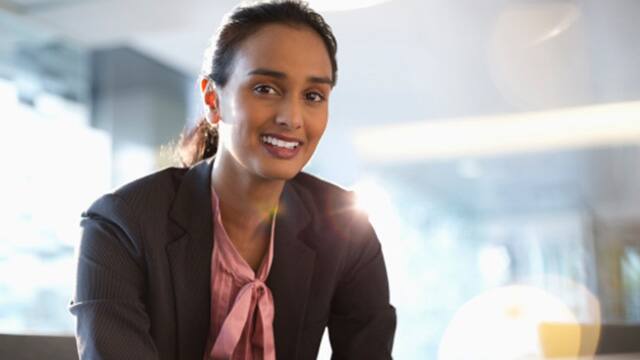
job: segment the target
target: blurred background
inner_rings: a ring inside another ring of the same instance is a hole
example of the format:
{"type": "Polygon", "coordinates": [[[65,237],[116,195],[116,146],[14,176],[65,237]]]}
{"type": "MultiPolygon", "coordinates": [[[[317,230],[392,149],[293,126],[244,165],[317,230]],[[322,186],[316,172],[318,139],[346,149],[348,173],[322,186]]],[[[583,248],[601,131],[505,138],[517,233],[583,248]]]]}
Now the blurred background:
{"type": "MultiPolygon", "coordinates": [[[[610,326],[633,329],[640,325],[640,40],[640,1],[634,0],[319,0],[310,2],[332,26],[338,41],[339,82],[332,95],[329,127],[307,171],[357,191],[361,207],[367,211],[383,245],[390,279],[391,299],[398,312],[394,357],[400,359],[531,359],[550,354],[592,354],[610,326]]],[[[100,195],[142,175],[173,164],[170,148],[183,128],[193,123],[202,111],[196,84],[203,52],[221,17],[239,2],[235,1],[85,0],[0,0],[0,152],[3,165],[0,188],[0,334],[71,335],[75,324],[66,307],[74,289],[74,249],[79,239],[79,215],[100,195]]],[[[321,359],[331,352],[325,340],[321,359]]]]}

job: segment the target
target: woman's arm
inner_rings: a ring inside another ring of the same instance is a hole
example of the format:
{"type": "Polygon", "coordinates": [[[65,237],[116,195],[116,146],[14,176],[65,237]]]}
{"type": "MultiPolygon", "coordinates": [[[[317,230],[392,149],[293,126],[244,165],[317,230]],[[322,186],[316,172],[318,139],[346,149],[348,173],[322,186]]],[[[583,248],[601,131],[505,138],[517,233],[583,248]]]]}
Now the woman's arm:
{"type": "Polygon", "coordinates": [[[142,300],[145,287],[145,277],[140,244],[133,240],[134,231],[128,225],[127,208],[123,201],[113,195],[107,195],[96,202],[84,216],[81,225],[83,229],[79,251],[75,296],[69,309],[77,318],[76,335],[80,359],[158,359],[158,353],[152,338],[149,333],[150,322],[142,300]],[[112,212],[116,213],[113,217],[105,215],[112,212]]]}
{"type": "Polygon", "coordinates": [[[350,241],[350,248],[347,266],[334,296],[329,322],[329,336],[333,351],[332,359],[391,359],[391,354],[396,324],[396,318],[395,309],[389,304],[389,294],[387,274],[380,244],[374,231],[367,219],[358,215],[353,227],[354,231],[350,241]]]}

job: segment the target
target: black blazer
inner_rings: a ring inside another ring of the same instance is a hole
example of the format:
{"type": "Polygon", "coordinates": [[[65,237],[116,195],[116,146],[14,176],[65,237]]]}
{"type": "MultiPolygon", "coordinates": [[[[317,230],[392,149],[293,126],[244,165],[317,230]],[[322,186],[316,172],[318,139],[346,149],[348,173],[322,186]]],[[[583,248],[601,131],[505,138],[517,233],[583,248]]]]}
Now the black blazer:
{"type": "MultiPolygon", "coordinates": [[[[209,329],[212,234],[210,175],[213,161],[209,159],[189,169],[170,168],[140,179],[98,199],[83,215],[83,232],[79,250],[76,292],[69,309],[77,318],[77,343],[81,359],[203,359],[209,329]]],[[[308,174],[301,173],[285,184],[276,223],[274,257],[267,283],[272,292],[275,306],[274,332],[277,359],[315,359],[324,329],[328,326],[334,359],[390,359],[396,321],[395,310],[389,303],[387,274],[379,242],[368,220],[353,208],[352,194],[308,174]]]]}

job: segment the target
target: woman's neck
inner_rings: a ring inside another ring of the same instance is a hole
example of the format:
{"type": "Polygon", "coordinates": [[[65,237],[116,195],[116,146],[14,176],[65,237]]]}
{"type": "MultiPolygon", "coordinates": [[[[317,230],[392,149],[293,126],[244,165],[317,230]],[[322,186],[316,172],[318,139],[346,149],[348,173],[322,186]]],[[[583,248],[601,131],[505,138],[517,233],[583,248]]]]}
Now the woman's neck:
{"type": "Polygon", "coordinates": [[[230,162],[218,157],[214,162],[211,177],[212,185],[219,199],[221,214],[226,231],[238,234],[241,238],[252,238],[258,233],[262,233],[270,223],[271,216],[278,205],[279,199],[283,189],[285,181],[264,179],[254,175],[249,177],[245,169],[239,169],[239,166],[231,166],[230,162]]]}

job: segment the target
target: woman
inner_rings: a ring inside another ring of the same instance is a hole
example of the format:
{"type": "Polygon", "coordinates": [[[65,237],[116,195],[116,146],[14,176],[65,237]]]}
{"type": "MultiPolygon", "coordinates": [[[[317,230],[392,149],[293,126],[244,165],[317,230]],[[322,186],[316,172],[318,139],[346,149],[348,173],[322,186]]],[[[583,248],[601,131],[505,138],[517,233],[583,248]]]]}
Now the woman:
{"type": "Polygon", "coordinates": [[[192,134],[184,138],[182,154],[187,166],[163,170],[127,185],[97,200],[84,215],[76,293],[70,309],[77,318],[77,342],[82,359],[315,359],[324,329],[328,326],[334,359],[389,359],[395,327],[395,311],[389,303],[387,276],[379,242],[367,219],[353,210],[353,194],[300,171],[314,152],[328,121],[328,98],[336,80],[336,41],[322,17],[297,1],[278,1],[237,8],[224,22],[206,59],[201,85],[206,117],[192,134]]]}

